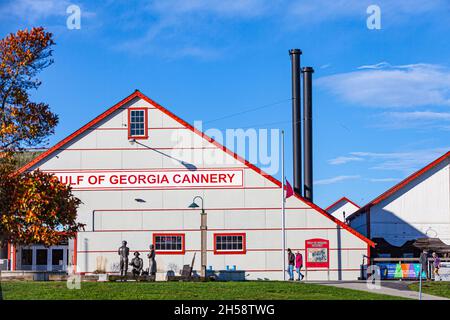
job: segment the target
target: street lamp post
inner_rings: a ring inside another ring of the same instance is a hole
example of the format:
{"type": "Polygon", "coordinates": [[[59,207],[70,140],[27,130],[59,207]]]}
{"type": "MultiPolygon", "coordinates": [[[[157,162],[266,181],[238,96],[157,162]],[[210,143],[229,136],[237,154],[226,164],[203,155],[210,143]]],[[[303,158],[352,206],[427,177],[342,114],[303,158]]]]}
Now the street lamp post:
{"type": "Polygon", "coordinates": [[[201,196],[198,196],[194,197],[193,201],[189,206],[189,208],[196,208],[200,207],[195,202],[197,198],[201,200],[201,223],[200,227],[201,235],[201,272],[200,270],[201,277],[205,278],[206,276],[207,254],[207,215],[204,209],[204,201],[202,197],[201,196]]]}

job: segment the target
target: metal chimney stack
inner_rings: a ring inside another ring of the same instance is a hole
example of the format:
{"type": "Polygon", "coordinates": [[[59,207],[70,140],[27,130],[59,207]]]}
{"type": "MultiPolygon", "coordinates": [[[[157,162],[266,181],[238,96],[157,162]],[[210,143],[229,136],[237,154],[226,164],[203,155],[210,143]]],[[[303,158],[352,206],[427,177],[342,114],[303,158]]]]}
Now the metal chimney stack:
{"type": "Polygon", "coordinates": [[[303,52],[299,49],[292,49],[288,51],[291,58],[292,76],[292,112],[293,146],[293,186],[294,192],[300,196],[302,196],[302,182],[301,139],[301,114],[300,105],[301,101],[300,88],[300,56],[303,52]]]}
{"type": "Polygon", "coordinates": [[[312,74],[314,71],[312,67],[305,67],[302,69],[303,79],[303,114],[304,134],[303,136],[304,140],[303,144],[304,150],[304,198],[312,202],[313,200],[313,148],[312,141],[313,137],[312,128],[312,74]]]}

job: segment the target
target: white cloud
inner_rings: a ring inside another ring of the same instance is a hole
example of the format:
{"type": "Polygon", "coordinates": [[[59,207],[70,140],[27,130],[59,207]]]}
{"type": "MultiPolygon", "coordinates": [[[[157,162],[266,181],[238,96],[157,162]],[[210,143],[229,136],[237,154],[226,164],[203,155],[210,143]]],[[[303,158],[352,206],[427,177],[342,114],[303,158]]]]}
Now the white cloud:
{"type": "Polygon", "coordinates": [[[433,129],[450,130],[450,112],[419,111],[414,111],[410,112],[384,112],[376,117],[381,119],[381,121],[375,121],[374,127],[390,129],[419,128],[417,129],[433,129]]]}
{"type": "Polygon", "coordinates": [[[326,185],[333,184],[344,181],[349,180],[353,180],[358,179],[361,177],[358,175],[341,175],[334,177],[325,179],[317,180],[313,183],[316,185],[326,185]]]}
{"type": "Polygon", "coordinates": [[[328,163],[334,165],[346,164],[347,163],[357,161],[363,161],[364,159],[359,157],[351,156],[341,156],[328,160],[328,163]]]}
{"type": "Polygon", "coordinates": [[[179,15],[194,14],[198,13],[203,14],[210,14],[223,17],[252,17],[259,16],[267,12],[274,3],[274,1],[256,0],[243,0],[235,1],[213,0],[166,0],[162,1],[153,1],[146,7],[151,11],[163,15],[179,15]]]}
{"type": "MultiPolygon", "coordinates": [[[[81,15],[83,19],[96,17],[95,12],[89,11],[78,1],[74,2],[70,0],[15,0],[1,5],[0,3],[0,14],[3,18],[8,19],[6,18],[18,19],[23,22],[27,22],[33,24],[40,23],[44,20],[51,18],[69,17],[69,15],[66,10],[71,5],[78,5],[81,9],[81,15]]],[[[65,27],[65,21],[61,24],[65,27]]]]}
{"type": "MultiPolygon", "coordinates": [[[[262,19],[267,26],[271,25],[273,30],[295,30],[314,27],[309,25],[315,22],[325,23],[348,18],[360,22],[364,29],[367,16],[366,8],[374,2],[370,0],[316,0],[312,1],[302,0],[166,0],[154,0],[145,2],[133,4],[133,13],[131,17],[128,10],[122,10],[121,16],[128,15],[128,19],[122,19],[119,27],[129,31],[139,29],[139,34],[131,35],[128,31],[125,43],[118,45],[126,49],[132,47],[137,49],[131,52],[154,53],[168,52],[188,48],[194,48],[201,51],[225,51],[234,52],[237,47],[242,48],[241,35],[235,34],[236,24],[262,19]]],[[[377,4],[382,8],[382,19],[396,23],[412,19],[419,15],[433,11],[440,12],[445,0],[430,0],[425,3],[421,0],[377,0],[377,4]]],[[[203,54],[194,56],[203,57],[203,54]]]]}
{"type": "Polygon", "coordinates": [[[450,70],[444,66],[423,63],[397,66],[392,66],[384,62],[375,65],[363,66],[356,71],[323,77],[318,79],[317,84],[326,90],[336,95],[342,99],[356,105],[383,108],[392,108],[426,106],[432,105],[437,106],[450,106],[450,70]]]}
{"type": "Polygon", "coordinates": [[[397,178],[370,178],[366,180],[369,180],[367,181],[374,182],[378,182],[382,183],[387,182],[396,182],[401,180],[397,178]]]}
{"type": "Polygon", "coordinates": [[[33,22],[40,19],[44,19],[53,16],[62,16],[66,15],[66,9],[71,3],[67,0],[14,0],[16,1],[11,1],[0,9],[0,13],[5,14],[8,12],[8,15],[16,16],[28,21],[33,22]]]}
{"type": "Polygon", "coordinates": [[[374,152],[351,152],[350,155],[363,158],[372,165],[369,169],[400,171],[405,174],[409,174],[421,168],[446,153],[450,149],[448,146],[443,148],[439,148],[418,150],[407,152],[378,153],[374,152]]]}
{"type": "Polygon", "coordinates": [[[289,2],[289,11],[291,15],[299,18],[299,23],[305,22],[309,23],[314,22],[320,22],[346,18],[362,20],[368,16],[366,10],[369,5],[378,5],[381,9],[382,21],[386,20],[390,23],[397,23],[402,22],[411,17],[421,15],[440,8],[447,5],[445,0],[430,0],[425,2],[422,0],[378,0],[374,2],[373,0],[318,0],[310,1],[301,0],[289,2]]]}

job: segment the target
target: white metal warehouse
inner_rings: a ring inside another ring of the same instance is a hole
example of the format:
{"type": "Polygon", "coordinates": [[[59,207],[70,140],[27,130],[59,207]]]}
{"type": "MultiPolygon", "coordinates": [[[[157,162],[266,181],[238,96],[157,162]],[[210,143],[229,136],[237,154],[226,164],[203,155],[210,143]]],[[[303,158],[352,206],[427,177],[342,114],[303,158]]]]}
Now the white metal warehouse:
{"type": "Polygon", "coordinates": [[[438,238],[446,244],[450,246],[450,151],[443,155],[423,168],[414,173],[367,204],[347,218],[351,226],[371,239],[383,239],[391,245],[398,247],[420,238],[438,238]]]}
{"type": "MultiPolygon", "coordinates": [[[[40,170],[54,173],[63,181],[72,185],[75,195],[83,201],[78,214],[79,221],[86,224],[86,229],[65,245],[55,248],[47,248],[40,246],[8,248],[8,256],[12,270],[53,270],[57,261],[64,266],[73,263],[78,274],[92,273],[101,267],[110,273],[118,272],[118,248],[123,240],[127,240],[131,253],[139,251],[146,267],[148,263],[145,258],[151,244],[155,245],[159,279],[172,269],[177,274],[184,264],[190,264],[193,256],[197,252],[194,269],[200,270],[200,211],[188,208],[195,196],[203,197],[208,220],[207,241],[207,267],[217,271],[232,268],[245,271],[247,279],[283,279],[281,217],[281,183],[211,139],[137,90],[26,165],[22,170],[40,170]]],[[[305,258],[308,280],[358,279],[363,258],[374,243],[319,207],[296,195],[286,200],[286,246],[301,251],[305,258]]]]}

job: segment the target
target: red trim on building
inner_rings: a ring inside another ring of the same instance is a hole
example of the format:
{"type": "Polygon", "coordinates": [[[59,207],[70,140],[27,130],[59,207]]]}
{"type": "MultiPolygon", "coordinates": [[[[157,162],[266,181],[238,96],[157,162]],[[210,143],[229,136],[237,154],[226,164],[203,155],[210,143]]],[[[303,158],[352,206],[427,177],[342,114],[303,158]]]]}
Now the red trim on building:
{"type": "Polygon", "coordinates": [[[364,212],[371,207],[379,203],[387,198],[413,181],[439,164],[446,160],[450,158],[450,151],[449,151],[437,159],[427,165],[423,168],[417,171],[406,178],[373,200],[348,217],[348,218],[353,217],[359,215],[364,212]]]}
{"type": "MultiPolygon", "coordinates": [[[[157,229],[151,230],[153,229],[109,229],[97,230],[93,231],[84,231],[85,233],[90,232],[149,232],[177,232],[181,231],[190,232],[200,232],[200,229],[164,229],[166,230],[157,229]]],[[[224,228],[208,228],[208,231],[280,231],[282,228],[228,228],[230,229],[224,228]]],[[[294,227],[290,228],[285,228],[285,230],[298,231],[303,230],[301,231],[308,230],[338,230],[338,228],[314,227],[294,227]]]]}
{"type": "MultiPolygon", "coordinates": [[[[112,127],[100,128],[90,128],[87,130],[92,131],[123,131],[128,130],[128,128],[124,128],[112,127]]],[[[182,130],[186,130],[188,128],[182,127],[147,127],[148,130],[178,130],[178,129],[182,130]]],[[[149,109],[148,107],[147,110],[149,109]]]]}
{"type": "Polygon", "coordinates": [[[9,263],[11,260],[11,244],[9,241],[7,244],[7,259],[9,263]]]}
{"type": "MultiPolygon", "coordinates": [[[[216,149],[216,147],[135,147],[133,148],[70,148],[65,149],[63,148],[57,150],[59,151],[144,151],[165,150],[201,150],[216,149]]],[[[138,141],[138,138],[132,137],[133,139],[137,139],[138,141]]]]}
{"type": "Polygon", "coordinates": [[[357,237],[364,241],[370,246],[375,247],[376,244],[371,240],[358,232],[345,223],[334,217],[318,206],[294,193],[294,196],[298,198],[304,202],[305,203],[309,205],[314,209],[334,222],[357,237]]]}
{"type": "Polygon", "coordinates": [[[128,139],[134,139],[138,140],[142,139],[143,140],[148,139],[148,113],[147,108],[143,107],[134,107],[132,108],[128,108],[127,117],[128,117],[127,121],[128,131],[128,139]],[[144,111],[144,135],[140,136],[132,136],[131,133],[131,124],[130,126],[131,118],[131,111],[144,111]]]}
{"type": "Polygon", "coordinates": [[[246,233],[214,233],[213,236],[213,242],[214,240],[213,246],[213,250],[214,254],[218,255],[225,254],[246,254],[247,251],[246,246],[246,233]],[[217,250],[216,243],[218,235],[219,236],[242,236],[242,249],[240,250],[217,250]]]}
{"type": "Polygon", "coordinates": [[[155,247],[155,251],[157,254],[166,255],[184,255],[186,250],[185,247],[185,234],[183,233],[153,233],[152,238],[153,244],[155,247]],[[182,249],[180,250],[156,250],[156,237],[159,236],[163,237],[168,236],[180,236],[182,241],[182,249]]]}
{"type": "MultiPolygon", "coordinates": [[[[169,211],[167,212],[174,211],[193,211],[187,208],[155,208],[149,209],[143,208],[141,209],[96,209],[95,212],[152,212],[169,211]]],[[[264,207],[244,208],[238,207],[233,208],[208,208],[208,211],[243,211],[266,210],[282,210],[278,207],[270,208],[264,207]]],[[[311,209],[308,207],[293,207],[291,208],[284,208],[287,210],[311,209]]]]}
{"type": "MultiPolygon", "coordinates": [[[[267,179],[277,186],[281,188],[282,185],[280,181],[265,172],[253,164],[238,155],[197,129],[165,108],[143,94],[137,90],[110,108],[75,132],[64,139],[51,148],[46,151],[18,170],[19,172],[23,172],[38,164],[40,162],[90,128],[106,118],[127,103],[137,98],[139,98],[149,103],[171,118],[192,131],[214,145],[267,179]]],[[[321,208],[302,197],[297,194],[294,194],[298,199],[317,211],[357,237],[364,241],[369,245],[374,246],[375,243],[339,220],[333,217],[321,208]]]]}
{"type": "MultiPolygon", "coordinates": [[[[246,253],[251,252],[279,252],[283,249],[279,248],[256,248],[252,249],[246,248],[246,253]]],[[[82,254],[91,253],[117,253],[117,250],[84,250],[77,252],[82,254]]],[[[330,251],[360,251],[367,252],[367,248],[329,248],[330,251]]],[[[201,252],[201,249],[187,249],[183,252],[201,252]]],[[[294,251],[301,251],[305,252],[305,248],[298,248],[292,247],[291,250],[294,251]]],[[[134,251],[138,251],[142,253],[151,251],[147,249],[141,250],[132,250],[134,251]]],[[[214,254],[214,249],[208,249],[207,252],[213,252],[214,254]]],[[[233,252],[228,252],[223,254],[234,254],[234,250],[233,252]]],[[[221,251],[217,254],[222,254],[221,251]]]]}
{"type": "Polygon", "coordinates": [[[16,269],[17,264],[16,257],[17,257],[16,252],[16,247],[15,245],[11,245],[12,251],[12,258],[11,267],[11,271],[15,271],[16,269]]]}
{"type": "MultiPolygon", "coordinates": [[[[71,169],[41,170],[42,172],[57,173],[94,173],[98,172],[102,173],[107,172],[105,173],[120,172],[141,172],[139,171],[148,172],[174,172],[183,171],[190,172],[190,169],[184,169],[179,167],[177,168],[143,168],[135,169],[131,168],[127,169],[81,169],[77,170],[71,169]]],[[[196,170],[196,172],[203,171],[232,171],[232,170],[236,171],[250,169],[246,167],[220,167],[216,168],[203,168],[196,170]]]]}
{"type": "MultiPolygon", "coordinates": [[[[206,187],[176,187],[154,188],[150,187],[146,188],[138,188],[140,187],[132,188],[109,187],[103,188],[76,188],[72,187],[72,190],[77,191],[125,191],[148,190],[163,190],[168,191],[191,190],[204,190],[206,187]]],[[[208,187],[208,190],[225,190],[223,189],[232,190],[267,190],[280,189],[277,187],[245,187],[241,186],[237,187],[224,186],[222,187],[208,187]]]]}
{"type": "Polygon", "coordinates": [[[346,197],[345,196],[336,201],[326,208],[324,210],[328,212],[328,211],[336,205],[343,201],[347,202],[352,204],[358,208],[360,208],[361,207],[346,197]]]}
{"type": "Polygon", "coordinates": [[[312,238],[314,239],[309,239],[305,240],[305,264],[306,268],[329,268],[330,263],[329,246],[329,240],[320,238],[312,238]],[[312,261],[309,260],[309,254],[308,250],[310,250],[311,249],[326,249],[327,258],[326,261],[322,262],[312,261]]]}
{"type": "Polygon", "coordinates": [[[122,100],[104,112],[100,115],[89,122],[76,131],[59,142],[45,152],[41,154],[37,157],[24,166],[19,169],[18,172],[23,172],[29,169],[52,154],[54,152],[74,139],[80,135],[93,126],[97,124],[113,113],[125,104],[137,98],[138,97],[137,92],[139,91],[135,91],[135,92],[122,100]]]}

